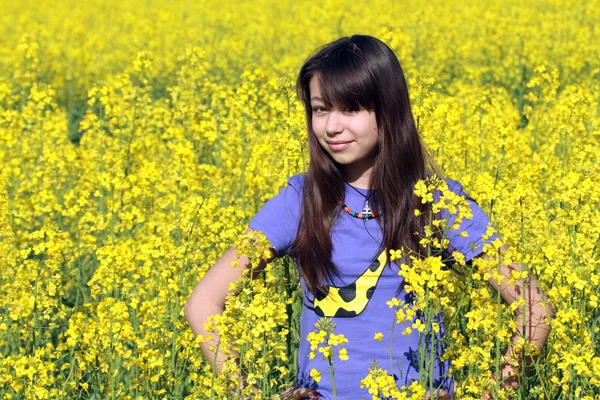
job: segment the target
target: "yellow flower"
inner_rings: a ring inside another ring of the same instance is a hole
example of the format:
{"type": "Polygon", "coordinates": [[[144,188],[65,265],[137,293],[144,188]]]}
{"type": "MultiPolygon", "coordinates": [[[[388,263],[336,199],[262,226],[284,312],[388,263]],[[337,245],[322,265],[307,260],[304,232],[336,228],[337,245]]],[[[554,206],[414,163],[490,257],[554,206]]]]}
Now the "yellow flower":
{"type": "Polygon", "coordinates": [[[349,359],[348,355],[347,350],[346,348],[341,348],[339,351],[338,355],[340,360],[345,361],[349,359]]]}
{"type": "Polygon", "coordinates": [[[390,249],[390,260],[393,261],[402,258],[402,250],[396,250],[392,249],[391,251],[390,249]]]}
{"type": "MultiPolygon", "coordinates": [[[[269,398],[289,377],[290,339],[295,337],[302,299],[292,259],[286,256],[264,265],[273,247],[262,233],[243,234],[256,211],[285,186],[288,177],[307,170],[306,113],[293,88],[299,50],[314,46],[310,33],[318,26],[321,37],[335,37],[349,26],[381,38],[410,67],[419,64],[419,73],[407,74],[412,111],[424,144],[446,175],[462,183],[466,193],[457,193],[437,176],[424,179],[414,186],[415,210],[408,210],[408,219],[433,220],[412,239],[422,253],[390,251],[390,261],[407,258],[400,270],[411,302],[389,301],[399,332],[409,333],[418,314],[424,334],[436,333],[438,312],[447,316],[448,358],[458,383],[457,398],[480,399],[482,389],[491,388],[497,353],[509,344],[519,325],[512,312],[523,300],[508,308],[486,282],[493,277],[517,285],[536,276],[556,312],[543,361],[538,363],[531,398],[588,397],[600,386],[600,358],[592,350],[600,332],[597,320],[599,272],[598,250],[600,194],[598,88],[600,68],[588,60],[599,52],[588,34],[597,15],[583,2],[568,2],[569,14],[559,7],[547,7],[547,17],[557,21],[558,32],[576,32],[566,40],[558,40],[540,25],[539,2],[516,4],[520,24],[516,34],[508,28],[502,5],[489,9],[480,1],[458,16],[441,7],[419,6],[406,10],[391,1],[386,13],[375,13],[356,1],[351,8],[325,2],[319,19],[300,9],[293,20],[275,17],[296,7],[290,2],[276,8],[253,2],[225,2],[217,11],[188,2],[182,18],[181,7],[162,7],[155,13],[135,12],[143,2],[108,1],[102,9],[74,7],[71,1],[42,4],[35,8],[2,7],[8,21],[45,21],[41,24],[15,24],[5,32],[0,83],[0,263],[3,269],[0,298],[6,317],[0,323],[3,341],[27,346],[9,346],[1,364],[4,393],[13,398],[76,398],[95,389],[105,397],[142,398],[164,397],[168,388],[179,388],[191,398],[269,398]],[[242,279],[231,284],[223,315],[208,322],[210,333],[195,339],[182,309],[194,286],[230,246],[236,247],[257,269],[245,268],[242,279]],[[454,253],[455,266],[441,266],[437,259],[456,235],[494,258],[491,264],[476,256],[467,264],[462,253],[454,253]],[[203,341],[229,355],[242,354],[241,360],[224,361],[223,373],[215,375],[197,346],[203,341]],[[522,263],[531,273],[496,276],[501,243],[508,243],[504,264],[522,263]],[[251,385],[237,393],[240,367],[267,392],[255,394],[251,385]],[[474,233],[474,201],[493,221],[474,233]],[[433,41],[423,42],[417,20],[431,20],[433,41]],[[178,358],[185,359],[190,378],[187,383],[178,382],[178,358]],[[339,24],[315,24],[322,19],[345,22],[339,24]],[[274,30],[281,33],[281,40],[272,40],[274,30]],[[456,218],[440,219],[442,211],[456,218]],[[494,233],[503,238],[488,243],[494,233]],[[416,43],[417,52],[404,44],[416,43]]],[[[309,358],[325,352],[336,362],[347,355],[342,334],[322,325],[311,337],[309,358]]],[[[421,398],[419,387],[394,389],[387,373],[373,370],[365,381],[378,397],[421,398]]],[[[496,397],[509,398],[500,390],[496,397]]]]}
{"type": "Polygon", "coordinates": [[[313,368],[312,367],[309,374],[312,379],[316,382],[320,382],[321,378],[321,374],[317,369],[313,368]]]}

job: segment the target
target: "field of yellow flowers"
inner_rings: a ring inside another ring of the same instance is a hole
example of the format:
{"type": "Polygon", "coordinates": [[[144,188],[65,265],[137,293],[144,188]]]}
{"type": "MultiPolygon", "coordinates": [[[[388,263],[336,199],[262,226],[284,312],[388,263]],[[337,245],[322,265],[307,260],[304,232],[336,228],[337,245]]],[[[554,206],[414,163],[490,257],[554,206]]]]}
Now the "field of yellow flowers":
{"type": "MultiPolygon", "coordinates": [[[[304,113],[295,96],[293,82],[302,62],[313,49],[342,35],[365,33],[380,37],[397,53],[409,80],[415,116],[428,147],[447,176],[460,181],[491,217],[511,250],[509,257],[531,269],[538,277],[556,311],[547,345],[514,399],[600,399],[600,74],[599,7],[595,0],[374,1],[327,0],[316,2],[262,0],[243,2],[163,0],[0,1],[0,287],[0,398],[5,399],[207,399],[234,398],[239,391],[232,369],[215,375],[205,361],[183,314],[183,306],[196,283],[226,249],[239,241],[248,219],[295,174],[306,170],[304,113]]],[[[288,258],[272,263],[261,277],[240,283],[244,289],[216,323],[227,332],[222,343],[237,347],[259,398],[271,398],[293,382],[298,340],[296,270],[288,258]]],[[[457,300],[458,323],[448,353],[459,383],[458,398],[475,399],[495,384],[490,379],[498,346],[510,336],[510,310],[500,304],[476,273],[466,281],[469,297],[457,300]]],[[[505,399],[506,391],[492,392],[505,399]]]]}

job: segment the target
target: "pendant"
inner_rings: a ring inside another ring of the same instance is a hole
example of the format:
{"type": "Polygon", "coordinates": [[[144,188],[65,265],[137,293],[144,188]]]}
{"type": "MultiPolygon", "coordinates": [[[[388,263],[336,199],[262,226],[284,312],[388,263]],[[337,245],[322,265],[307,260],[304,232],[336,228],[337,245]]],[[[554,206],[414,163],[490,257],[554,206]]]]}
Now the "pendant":
{"type": "Polygon", "coordinates": [[[364,209],[363,207],[363,209],[362,214],[366,216],[367,217],[371,218],[373,215],[372,211],[369,206],[368,201],[367,199],[364,209]]]}

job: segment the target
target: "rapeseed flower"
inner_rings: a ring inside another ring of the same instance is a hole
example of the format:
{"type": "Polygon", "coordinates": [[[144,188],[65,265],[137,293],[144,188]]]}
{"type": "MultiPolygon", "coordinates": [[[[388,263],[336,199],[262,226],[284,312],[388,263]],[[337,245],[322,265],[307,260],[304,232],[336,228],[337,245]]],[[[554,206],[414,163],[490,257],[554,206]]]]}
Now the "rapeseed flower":
{"type": "MultiPolygon", "coordinates": [[[[260,237],[237,243],[247,220],[295,174],[305,171],[307,163],[305,114],[293,91],[299,61],[326,38],[367,31],[387,42],[401,60],[408,82],[415,121],[427,147],[447,177],[456,178],[489,216],[509,249],[501,255],[505,264],[522,263],[532,274],[512,274],[510,283],[537,276],[555,309],[550,336],[519,396],[529,399],[594,398],[600,387],[600,356],[597,352],[600,213],[600,175],[597,161],[600,120],[597,113],[600,71],[594,27],[599,13],[592,3],[566,2],[563,7],[548,7],[548,1],[534,0],[525,4],[429,2],[407,9],[402,2],[384,2],[385,13],[358,2],[323,2],[317,14],[292,3],[208,3],[109,1],[100,9],[68,1],[23,8],[20,2],[2,2],[3,16],[12,23],[0,38],[0,242],[0,303],[3,307],[0,328],[4,351],[0,364],[0,391],[8,398],[108,397],[137,398],[267,398],[280,392],[294,381],[301,304],[296,269],[290,259],[276,260],[254,279],[248,275],[230,287],[241,295],[229,298],[224,316],[212,319],[213,334],[196,340],[187,325],[181,308],[194,286],[227,248],[239,244],[255,261],[266,256],[269,247],[260,237]],[[203,339],[228,353],[221,375],[213,372],[197,346],[203,339]],[[255,384],[243,387],[242,372],[255,384]]],[[[410,263],[410,255],[390,248],[390,259],[408,265],[401,270],[414,300],[410,305],[392,298],[397,321],[436,334],[438,310],[450,317],[445,323],[446,357],[458,382],[457,397],[478,399],[483,390],[494,389],[492,378],[502,347],[509,343],[516,328],[510,309],[486,286],[497,268],[499,242],[488,242],[492,230],[479,239],[496,261],[466,260],[461,253],[438,254],[433,249],[447,249],[447,238],[434,235],[439,230],[459,228],[459,221],[434,220],[420,239],[432,258],[410,263]]],[[[416,187],[421,200],[468,220],[464,199],[445,189],[441,180],[431,180],[416,187]]],[[[341,342],[334,350],[334,360],[346,358],[341,342]]],[[[415,385],[412,396],[422,398],[425,392],[415,385]]],[[[536,354],[524,345],[521,353],[536,354]]]]}

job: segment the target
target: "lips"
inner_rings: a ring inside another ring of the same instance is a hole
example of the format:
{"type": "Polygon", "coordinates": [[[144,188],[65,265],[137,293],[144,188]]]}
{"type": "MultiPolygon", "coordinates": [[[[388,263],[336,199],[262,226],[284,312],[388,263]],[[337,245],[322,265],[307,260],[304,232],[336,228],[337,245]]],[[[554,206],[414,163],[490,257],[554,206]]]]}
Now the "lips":
{"type": "Polygon", "coordinates": [[[349,146],[351,142],[351,141],[344,142],[342,141],[338,141],[332,142],[334,141],[330,142],[327,142],[331,150],[335,151],[339,151],[343,150],[349,146]]]}

